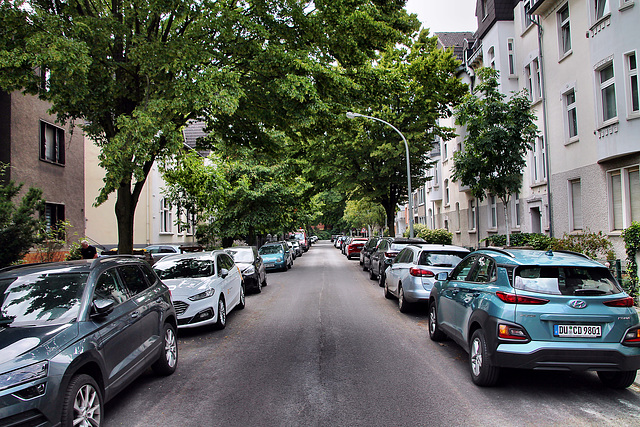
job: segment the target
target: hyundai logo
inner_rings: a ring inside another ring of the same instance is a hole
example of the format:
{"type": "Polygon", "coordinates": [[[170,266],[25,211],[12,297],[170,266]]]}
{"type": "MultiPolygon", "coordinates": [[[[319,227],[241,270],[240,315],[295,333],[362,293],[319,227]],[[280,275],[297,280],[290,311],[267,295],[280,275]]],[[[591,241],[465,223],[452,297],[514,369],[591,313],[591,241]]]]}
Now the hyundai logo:
{"type": "Polygon", "coordinates": [[[587,305],[587,303],[585,301],[581,300],[573,300],[568,303],[568,305],[571,307],[577,309],[582,309],[586,307],[587,305]]]}

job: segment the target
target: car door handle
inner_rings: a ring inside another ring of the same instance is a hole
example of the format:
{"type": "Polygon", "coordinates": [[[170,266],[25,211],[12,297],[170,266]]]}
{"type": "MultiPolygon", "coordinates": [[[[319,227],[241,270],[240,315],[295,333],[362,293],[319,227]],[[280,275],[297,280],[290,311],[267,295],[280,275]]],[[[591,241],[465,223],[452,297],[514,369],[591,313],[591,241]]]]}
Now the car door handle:
{"type": "Polygon", "coordinates": [[[141,312],[135,311],[131,313],[131,318],[135,318],[139,317],[140,313],[141,312]]]}

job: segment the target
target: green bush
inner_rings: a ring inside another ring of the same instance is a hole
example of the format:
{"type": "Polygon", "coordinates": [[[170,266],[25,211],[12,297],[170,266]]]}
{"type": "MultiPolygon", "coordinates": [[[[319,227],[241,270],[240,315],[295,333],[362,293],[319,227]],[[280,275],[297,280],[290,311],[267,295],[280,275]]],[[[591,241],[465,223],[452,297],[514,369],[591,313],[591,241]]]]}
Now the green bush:
{"type": "Polygon", "coordinates": [[[605,234],[601,231],[595,233],[587,231],[579,234],[564,234],[563,238],[555,241],[552,247],[553,250],[565,250],[577,252],[587,255],[592,259],[601,259],[608,258],[613,246],[611,242],[605,234]]]}
{"type": "Polygon", "coordinates": [[[635,298],[638,296],[638,266],[636,262],[636,253],[640,251],[640,222],[634,221],[631,226],[624,230],[623,231],[622,236],[625,242],[625,245],[627,257],[627,268],[628,278],[625,289],[629,294],[635,298]]]}
{"type": "MultiPolygon", "coordinates": [[[[422,224],[414,224],[414,235],[415,237],[424,239],[427,243],[434,244],[451,244],[453,237],[452,233],[445,229],[429,229],[426,225],[422,224]]],[[[409,230],[407,229],[404,234],[404,237],[409,237],[409,230]]]]}
{"type": "MultiPolygon", "coordinates": [[[[541,250],[547,250],[552,247],[555,239],[540,233],[515,233],[510,235],[510,242],[511,246],[523,246],[530,247],[541,250]]],[[[506,235],[493,235],[482,240],[492,246],[506,246],[506,235]]]]}

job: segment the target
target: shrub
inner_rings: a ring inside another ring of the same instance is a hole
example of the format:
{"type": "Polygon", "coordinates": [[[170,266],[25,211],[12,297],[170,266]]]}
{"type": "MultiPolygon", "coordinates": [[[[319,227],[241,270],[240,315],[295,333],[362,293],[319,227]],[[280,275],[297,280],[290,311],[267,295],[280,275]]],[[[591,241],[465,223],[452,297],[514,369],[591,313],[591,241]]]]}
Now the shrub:
{"type": "MultiPolygon", "coordinates": [[[[510,240],[511,246],[526,246],[541,250],[547,250],[552,247],[555,239],[540,233],[515,233],[510,236],[510,240]]],[[[492,246],[506,246],[506,235],[494,235],[482,240],[492,246]]]]}
{"type": "Polygon", "coordinates": [[[451,244],[453,236],[452,233],[445,229],[433,229],[423,228],[416,236],[422,238],[428,243],[433,244],[451,244]]]}
{"type": "Polygon", "coordinates": [[[627,259],[628,286],[624,289],[634,298],[638,296],[638,266],[636,262],[636,255],[640,250],[640,222],[634,221],[631,226],[624,230],[622,234],[625,244],[627,259]]]}
{"type": "Polygon", "coordinates": [[[603,259],[608,257],[609,251],[611,251],[613,247],[612,243],[602,231],[595,233],[587,231],[579,234],[564,234],[563,238],[555,241],[552,247],[553,250],[567,250],[581,253],[586,255],[593,259],[603,259]]]}

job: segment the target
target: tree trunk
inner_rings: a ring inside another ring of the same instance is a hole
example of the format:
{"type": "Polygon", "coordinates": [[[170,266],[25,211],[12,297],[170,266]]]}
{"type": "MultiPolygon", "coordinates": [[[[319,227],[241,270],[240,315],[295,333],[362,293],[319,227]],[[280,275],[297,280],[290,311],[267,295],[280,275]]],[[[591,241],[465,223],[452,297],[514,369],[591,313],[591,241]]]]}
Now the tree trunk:
{"type": "Polygon", "coordinates": [[[502,200],[504,209],[504,213],[506,230],[506,246],[510,246],[510,227],[509,216],[508,211],[509,211],[508,207],[508,203],[510,198],[506,198],[502,200]]]}
{"type": "Polygon", "coordinates": [[[134,221],[135,205],[130,189],[130,183],[124,183],[116,190],[117,198],[115,208],[115,212],[117,220],[118,234],[118,254],[133,254],[133,239],[134,221]]]}

